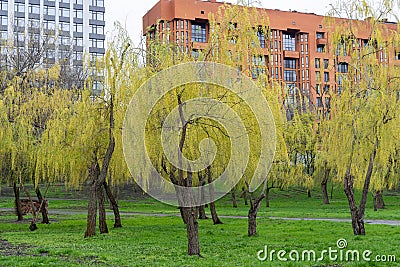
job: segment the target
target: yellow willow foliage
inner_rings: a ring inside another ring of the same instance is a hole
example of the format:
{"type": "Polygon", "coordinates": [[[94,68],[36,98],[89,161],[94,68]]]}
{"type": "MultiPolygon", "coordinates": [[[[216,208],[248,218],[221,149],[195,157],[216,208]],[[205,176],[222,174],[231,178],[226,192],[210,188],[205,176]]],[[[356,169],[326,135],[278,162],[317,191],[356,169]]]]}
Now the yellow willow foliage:
{"type": "MultiPolygon", "coordinates": [[[[391,163],[398,156],[400,123],[398,114],[399,110],[399,68],[380,61],[380,54],[392,52],[393,47],[398,46],[399,34],[395,31],[389,31],[372,16],[369,20],[368,27],[364,27],[363,31],[368,31],[370,38],[364,47],[355,37],[361,28],[359,22],[351,22],[336,25],[337,32],[331,37],[332,47],[346,47],[348,54],[349,73],[343,76],[343,89],[341,94],[332,97],[332,120],[326,123],[324,127],[322,148],[325,152],[320,154],[337,172],[336,180],[342,180],[348,170],[355,178],[355,186],[359,188],[363,186],[371,154],[377,139],[378,143],[371,181],[371,190],[381,190],[385,188],[392,188],[399,183],[399,175],[395,173],[395,165],[391,163]]],[[[364,4],[356,12],[364,10],[365,14],[376,14],[376,12],[367,1],[360,1],[364,4]]],[[[386,9],[390,9],[391,1],[381,1],[382,6],[386,9]]]]}

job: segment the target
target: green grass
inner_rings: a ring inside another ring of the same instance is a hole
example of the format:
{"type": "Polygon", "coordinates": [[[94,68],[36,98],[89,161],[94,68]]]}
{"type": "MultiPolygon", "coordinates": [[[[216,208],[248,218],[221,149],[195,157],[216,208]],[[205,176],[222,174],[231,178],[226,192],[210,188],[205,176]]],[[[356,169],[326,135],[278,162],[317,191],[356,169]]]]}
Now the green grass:
{"type": "MultiPolygon", "coordinates": [[[[50,216],[53,222],[49,225],[38,225],[39,229],[33,233],[28,230],[29,219],[22,223],[15,223],[15,216],[8,212],[2,212],[0,218],[0,239],[6,240],[15,245],[27,244],[31,246],[26,250],[20,250],[27,255],[0,256],[0,266],[181,266],[318,266],[337,263],[343,266],[400,266],[400,227],[383,225],[366,225],[366,236],[354,237],[350,223],[342,223],[315,221],[296,221],[274,220],[258,218],[258,237],[247,238],[247,220],[222,218],[224,225],[213,225],[211,220],[199,221],[199,235],[202,254],[204,258],[186,256],[187,245],[186,230],[181,219],[175,216],[158,217],[154,216],[123,216],[123,229],[111,229],[109,234],[96,236],[88,239],[83,238],[86,222],[86,214],[59,214],[50,216]],[[293,249],[301,250],[314,250],[318,253],[330,247],[336,249],[336,242],[340,237],[348,241],[347,249],[370,250],[376,255],[395,255],[398,263],[358,262],[343,262],[326,260],[322,262],[281,262],[277,260],[261,262],[257,259],[257,252],[266,246],[276,250],[284,249],[288,252],[293,249]]],[[[313,192],[313,196],[310,200],[304,193],[294,189],[286,191],[272,191],[271,196],[271,207],[267,209],[264,202],[258,216],[290,217],[350,218],[346,198],[338,187],[330,205],[323,205],[317,190],[313,192]]],[[[172,215],[178,213],[177,209],[148,198],[120,200],[121,212],[165,213],[172,215]]],[[[400,194],[384,195],[387,209],[377,212],[373,211],[371,194],[368,202],[366,219],[379,219],[400,220],[400,194]]],[[[244,205],[242,199],[238,197],[239,208],[233,210],[230,196],[217,201],[217,210],[220,215],[235,215],[246,216],[249,208],[244,205]]],[[[49,209],[64,209],[68,211],[86,211],[87,200],[64,200],[50,200],[49,209]]],[[[0,208],[9,208],[13,206],[12,198],[0,198],[0,208]]],[[[108,225],[112,227],[112,217],[108,216],[108,225]]]]}

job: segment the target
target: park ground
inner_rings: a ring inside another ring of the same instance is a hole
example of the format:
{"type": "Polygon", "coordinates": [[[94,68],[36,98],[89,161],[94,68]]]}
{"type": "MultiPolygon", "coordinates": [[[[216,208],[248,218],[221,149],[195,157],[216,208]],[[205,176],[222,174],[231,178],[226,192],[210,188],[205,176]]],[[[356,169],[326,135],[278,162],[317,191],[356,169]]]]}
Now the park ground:
{"type": "Polygon", "coordinates": [[[13,201],[8,188],[3,187],[0,199],[0,266],[400,266],[400,192],[385,192],[386,209],[373,212],[372,195],[369,195],[365,220],[372,222],[366,225],[366,236],[354,236],[352,231],[349,212],[346,198],[340,187],[333,189],[333,197],[329,205],[323,205],[321,196],[317,188],[312,191],[312,197],[308,198],[304,190],[297,188],[292,188],[282,191],[276,190],[271,193],[270,207],[266,208],[264,202],[260,210],[258,221],[258,236],[247,238],[247,215],[248,209],[238,191],[238,208],[233,208],[231,198],[227,196],[216,203],[218,212],[224,225],[213,225],[211,219],[199,221],[199,235],[202,257],[188,257],[186,251],[187,247],[186,229],[180,217],[177,208],[162,204],[148,197],[138,194],[129,194],[129,188],[122,191],[119,202],[122,218],[123,228],[113,230],[112,211],[108,215],[109,234],[98,235],[88,239],[83,239],[86,223],[86,214],[87,203],[84,190],[67,190],[51,186],[48,192],[50,221],[49,225],[38,224],[39,229],[32,233],[28,228],[31,216],[27,215],[23,222],[16,222],[16,216],[12,213],[13,201]],[[367,250],[372,252],[371,261],[331,260],[327,257],[321,261],[278,261],[276,253],[273,260],[260,261],[256,254],[267,246],[269,251],[274,250],[296,251],[314,250],[318,257],[323,250],[337,249],[339,258],[341,253],[337,246],[338,239],[345,239],[348,246],[341,251],[356,250],[361,253],[367,250]],[[375,256],[388,257],[396,256],[396,262],[377,262],[375,256]]]}

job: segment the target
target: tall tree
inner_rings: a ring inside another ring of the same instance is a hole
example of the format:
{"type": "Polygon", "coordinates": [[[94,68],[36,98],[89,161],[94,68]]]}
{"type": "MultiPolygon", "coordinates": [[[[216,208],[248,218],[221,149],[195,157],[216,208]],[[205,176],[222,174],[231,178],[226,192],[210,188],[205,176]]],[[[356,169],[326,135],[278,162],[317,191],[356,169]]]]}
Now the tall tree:
{"type": "MultiPolygon", "coordinates": [[[[330,19],[328,23],[333,33],[331,37],[331,46],[338,49],[332,49],[337,60],[337,64],[343,64],[348,66],[348,73],[340,73],[340,95],[332,95],[333,102],[332,109],[332,119],[326,128],[326,138],[323,147],[328,153],[324,154],[328,161],[333,163],[338,173],[337,177],[342,180],[350,209],[353,231],[355,235],[365,235],[364,218],[368,194],[371,189],[380,188],[388,169],[390,155],[394,155],[398,141],[398,136],[395,132],[399,125],[398,108],[398,89],[399,85],[398,74],[398,69],[393,67],[390,57],[398,43],[399,37],[397,28],[385,23],[380,20],[389,16],[394,7],[394,1],[380,1],[372,6],[369,1],[351,1],[340,3],[335,11],[335,15],[344,14],[351,20],[330,19]],[[354,191],[354,187],[362,189],[361,199],[358,207],[354,191]],[[357,20],[368,18],[364,21],[357,20]],[[362,39],[360,35],[367,39],[362,39]]],[[[387,184],[389,189],[398,183],[398,177],[390,176],[390,180],[387,184]]]]}

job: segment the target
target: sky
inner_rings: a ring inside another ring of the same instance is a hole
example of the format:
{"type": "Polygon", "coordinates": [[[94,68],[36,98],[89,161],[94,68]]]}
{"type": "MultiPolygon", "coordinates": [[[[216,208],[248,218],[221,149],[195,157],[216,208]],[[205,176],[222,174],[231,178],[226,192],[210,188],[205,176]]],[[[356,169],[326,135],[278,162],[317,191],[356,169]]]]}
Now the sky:
{"type": "MultiPolygon", "coordinates": [[[[113,29],[114,25],[114,21],[119,21],[128,31],[135,45],[139,44],[142,33],[142,17],[160,0],[105,0],[106,16],[105,15],[106,22],[106,34],[108,35],[113,29]]],[[[260,0],[261,4],[261,7],[272,9],[289,10],[296,10],[300,12],[307,12],[325,15],[329,8],[330,3],[334,2],[334,0],[288,0],[260,0]]],[[[226,2],[236,3],[236,0],[227,0],[226,2]]],[[[223,0],[216,0],[219,1],[223,0]]]]}

